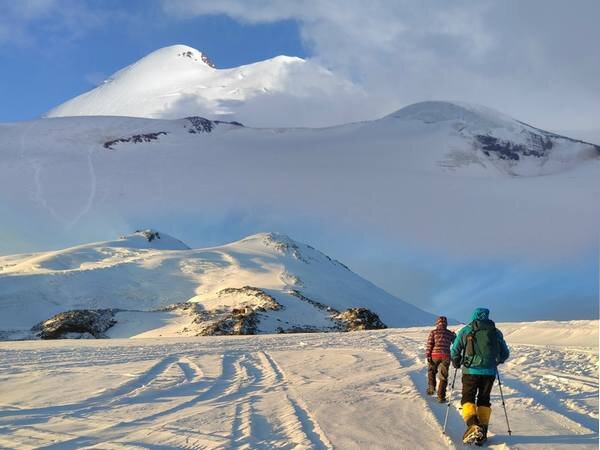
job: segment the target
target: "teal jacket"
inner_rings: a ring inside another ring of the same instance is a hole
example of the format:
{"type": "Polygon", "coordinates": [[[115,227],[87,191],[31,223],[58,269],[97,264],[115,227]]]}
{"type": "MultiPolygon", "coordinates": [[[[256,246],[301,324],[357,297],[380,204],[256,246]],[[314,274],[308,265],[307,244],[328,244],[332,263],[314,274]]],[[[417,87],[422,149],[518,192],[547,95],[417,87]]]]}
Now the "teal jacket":
{"type": "MultiPolygon", "coordinates": [[[[466,344],[468,335],[473,331],[472,324],[473,321],[489,321],[489,310],[485,308],[476,308],[473,313],[471,319],[471,323],[463,327],[458,333],[451,347],[451,357],[453,361],[461,360],[464,351],[466,344]]],[[[509,350],[507,345],[500,330],[496,329],[498,337],[498,342],[500,347],[496,363],[492,366],[482,367],[462,367],[463,374],[484,375],[496,375],[496,365],[502,363],[509,357],[509,350]]]]}

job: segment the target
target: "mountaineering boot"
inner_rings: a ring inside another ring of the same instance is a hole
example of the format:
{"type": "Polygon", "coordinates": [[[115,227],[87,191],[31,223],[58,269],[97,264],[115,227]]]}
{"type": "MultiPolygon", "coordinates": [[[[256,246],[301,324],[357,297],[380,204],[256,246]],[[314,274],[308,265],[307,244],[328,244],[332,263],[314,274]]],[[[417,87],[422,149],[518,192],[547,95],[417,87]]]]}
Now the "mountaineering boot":
{"type": "Polygon", "coordinates": [[[481,425],[482,435],[482,437],[474,442],[478,446],[483,446],[487,440],[488,425],[481,425]]]}
{"type": "Polygon", "coordinates": [[[467,426],[467,428],[463,436],[463,443],[469,445],[473,444],[482,439],[483,437],[483,431],[480,425],[476,407],[475,403],[467,402],[462,405],[462,414],[465,422],[467,426]]]}
{"type": "Polygon", "coordinates": [[[427,389],[427,395],[433,395],[435,392],[435,387],[430,385],[429,385],[427,389]]]}
{"type": "Polygon", "coordinates": [[[475,442],[476,445],[481,446],[486,442],[487,438],[487,434],[491,413],[491,408],[486,406],[477,406],[477,415],[479,423],[482,429],[482,437],[475,442]]]}
{"type": "Polygon", "coordinates": [[[477,423],[472,425],[468,426],[463,436],[463,444],[470,445],[475,444],[481,440],[483,436],[483,432],[481,427],[477,423]]]}
{"type": "Polygon", "coordinates": [[[444,380],[439,383],[437,391],[437,396],[438,402],[442,403],[446,403],[446,398],[447,384],[446,380],[444,380]]]}

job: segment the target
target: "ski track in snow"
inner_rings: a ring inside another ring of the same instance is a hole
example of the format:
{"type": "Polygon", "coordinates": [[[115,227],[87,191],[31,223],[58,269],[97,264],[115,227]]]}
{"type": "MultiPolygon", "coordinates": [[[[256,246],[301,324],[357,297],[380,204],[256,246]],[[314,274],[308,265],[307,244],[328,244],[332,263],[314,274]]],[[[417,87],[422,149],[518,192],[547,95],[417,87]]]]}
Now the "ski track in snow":
{"type": "MultiPolygon", "coordinates": [[[[33,129],[41,122],[33,121],[22,132],[19,141],[20,143],[18,152],[19,156],[26,164],[30,166],[33,172],[33,178],[35,190],[32,194],[32,200],[48,211],[55,221],[63,225],[67,230],[73,228],[80,220],[84,216],[92,209],[96,195],[97,184],[95,167],[93,162],[94,144],[88,144],[85,152],[87,169],[89,176],[89,192],[82,206],[73,215],[70,219],[63,214],[59,213],[46,199],[43,183],[41,177],[44,167],[41,161],[33,156],[28,156],[26,141],[28,137],[32,135],[33,129]]],[[[36,144],[31,144],[31,149],[35,153],[38,147],[36,144]]],[[[75,145],[78,143],[73,141],[75,145]]]]}
{"type": "Polygon", "coordinates": [[[84,215],[90,211],[93,205],[95,199],[96,193],[96,177],[95,168],[92,157],[94,149],[92,145],[90,145],[87,150],[87,161],[90,183],[89,193],[87,198],[82,208],[76,214],[73,219],[68,222],[67,229],[70,229],[74,227],[84,215]]]}
{"type": "MultiPolygon", "coordinates": [[[[256,449],[411,448],[464,448],[460,442],[464,426],[459,412],[460,372],[451,399],[447,436],[441,435],[446,406],[426,397],[426,368],[423,350],[427,330],[414,328],[367,332],[300,335],[208,338],[0,343],[0,448],[38,448],[61,449],[96,448],[183,448],[187,449],[228,448],[256,449]]],[[[598,448],[598,355],[592,349],[519,345],[511,346],[512,359],[500,368],[513,436],[508,436],[496,384],[492,393],[493,411],[489,447],[499,449],[568,448],[598,448]]]]}

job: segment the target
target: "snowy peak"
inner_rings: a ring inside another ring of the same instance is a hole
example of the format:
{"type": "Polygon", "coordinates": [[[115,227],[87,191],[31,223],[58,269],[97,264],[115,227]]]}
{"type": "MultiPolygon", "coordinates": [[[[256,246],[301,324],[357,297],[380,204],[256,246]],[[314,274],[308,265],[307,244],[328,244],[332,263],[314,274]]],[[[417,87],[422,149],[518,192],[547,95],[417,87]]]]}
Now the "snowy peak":
{"type": "Polygon", "coordinates": [[[117,246],[125,248],[151,249],[168,250],[187,250],[191,248],[179,240],[168,235],[152,229],[145,229],[143,230],[136,230],[133,234],[122,236],[116,241],[107,244],[113,246],[117,246]]]}
{"type": "Polygon", "coordinates": [[[214,64],[210,58],[201,52],[191,47],[186,46],[182,45],[177,45],[175,49],[179,51],[177,54],[178,57],[191,59],[192,61],[201,62],[205,64],[211,68],[216,68],[215,64],[214,64]]]}
{"type": "Polygon", "coordinates": [[[426,101],[407,106],[381,119],[383,123],[398,125],[404,130],[412,132],[416,129],[423,133],[432,134],[439,133],[442,137],[440,144],[445,153],[438,161],[442,166],[452,170],[465,165],[480,166],[514,176],[546,175],[574,167],[586,161],[599,159],[600,155],[600,146],[573,139],[533,127],[487,107],[460,102],[426,101]],[[462,142],[458,144],[452,144],[453,137],[458,137],[462,142]]]}
{"type": "Polygon", "coordinates": [[[456,122],[465,124],[474,129],[487,130],[497,128],[510,126],[515,121],[508,116],[492,109],[483,106],[459,102],[435,101],[426,101],[409,105],[387,116],[389,118],[410,121],[419,121],[428,124],[433,124],[443,122],[456,122]]]}
{"type": "Polygon", "coordinates": [[[158,67],[170,64],[193,64],[197,67],[214,69],[215,65],[210,58],[202,52],[192,47],[185,45],[179,44],[161,48],[149,54],[130,66],[128,67],[133,68],[137,66],[154,64],[158,67]]]}
{"type": "Polygon", "coordinates": [[[270,252],[288,257],[305,264],[317,263],[324,264],[332,264],[340,268],[350,271],[348,267],[311,246],[307,244],[295,241],[287,235],[275,232],[269,232],[265,233],[259,233],[245,238],[239,242],[240,245],[247,246],[254,248],[263,248],[270,252]]]}
{"type": "Polygon", "coordinates": [[[157,50],[115,73],[100,86],[69,100],[46,113],[46,117],[85,116],[122,116],[151,118],[174,119],[190,116],[203,116],[213,119],[245,122],[252,126],[267,126],[275,124],[289,126],[306,126],[306,122],[299,123],[291,118],[290,109],[300,110],[312,126],[324,124],[316,118],[318,114],[313,111],[314,106],[304,112],[302,106],[316,101],[330,106],[329,96],[341,99],[360,91],[350,82],[335,75],[312,61],[306,61],[301,58],[281,55],[266,60],[225,69],[217,69],[209,57],[197,49],[184,45],[174,45],[157,50]],[[266,119],[273,116],[274,121],[266,119]]]}

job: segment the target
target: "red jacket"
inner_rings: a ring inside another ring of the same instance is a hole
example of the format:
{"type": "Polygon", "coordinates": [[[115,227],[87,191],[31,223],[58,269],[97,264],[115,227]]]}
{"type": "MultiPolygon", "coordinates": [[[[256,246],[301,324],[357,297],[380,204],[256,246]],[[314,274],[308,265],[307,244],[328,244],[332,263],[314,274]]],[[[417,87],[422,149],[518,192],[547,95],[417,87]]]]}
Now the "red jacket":
{"type": "Polygon", "coordinates": [[[455,333],[447,329],[447,321],[445,317],[441,316],[436,321],[436,328],[430,332],[426,348],[426,358],[450,358],[450,347],[453,341],[456,337],[455,333]]]}

